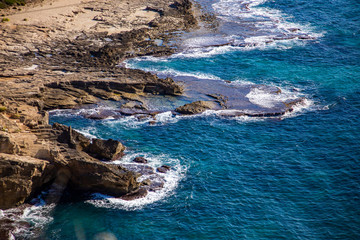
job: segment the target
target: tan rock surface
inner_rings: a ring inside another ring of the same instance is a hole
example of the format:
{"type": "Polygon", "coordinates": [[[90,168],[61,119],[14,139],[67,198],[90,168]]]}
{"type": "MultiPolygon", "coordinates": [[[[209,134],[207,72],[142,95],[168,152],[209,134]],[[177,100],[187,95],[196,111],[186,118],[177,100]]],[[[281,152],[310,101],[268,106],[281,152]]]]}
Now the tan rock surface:
{"type": "MultiPolygon", "coordinates": [[[[179,30],[187,30],[196,24],[189,0],[135,0],[131,1],[101,0],[97,1],[87,0],[47,0],[43,1],[29,0],[32,4],[14,9],[0,10],[10,21],[0,24],[0,209],[15,207],[28,201],[41,191],[48,190],[44,196],[46,203],[57,203],[66,189],[80,194],[98,192],[115,196],[127,196],[128,200],[146,196],[137,180],[138,174],[116,165],[106,164],[98,159],[104,157],[95,155],[89,151],[90,141],[80,134],[67,127],[50,126],[47,110],[59,108],[72,108],[79,105],[94,103],[100,99],[143,102],[142,98],[157,94],[180,95],[183,89],[171,79],[160,79],[154,75],[139,70],[125,69],[121,63],[124,59],[137,56],[154,55],[160,56],[172,54],[175,50],[168,41],[177,37],[172,32],[179,30]]],[[[0,218],[0,237],[8,237],[18,227],[27,229],[28,225],[19,226],[14,219],[0,218]]],[[[122,153],[124,147],[116,142],[113,148],[107,148],[106,157],[110,159],[122,153]]],[[[17,207],[18,212],[17,216],[21,216],[21,207],[17,207]]],[[[96,151],[101,151],[103,147],[101,143],[96,151]]]]}
{"type": "Polygon", "coordinates": [[[81,192],[100,192],[116,196],[120,196],[137,190],[140,183],[136,182],[137,174],[117,166],[101,162],[98,158],[112,159],[121,154],[125,147],[116,141],[112,145],[103,140],[95,141],[102,144],[91,145],[89,140],[69,127],[49,126],[49,117],[46,110],[60,108],[71,108],[83,104],[95,103],[100,99],[134,101],[142,103],[142,97],[156,94],[171,95],[180,95],[183,89],[171,79],[161,79],[154,75],[138,70],[126,69],[118,65],[123,59],[151,54],[164,55],[173,53],[175,48],[169,47],[169,40],[177,36],[170,33],[176,30],[185,30],[195,25],[196,21],[191,12],[191,3],[187,0],[154,0],[148,1],[142,0],[126,1],[57,0],[39,2],[7,12],[0,10],[10,21],[6,23],[0,23],[0,106],[4,109],[0,113],[0,156],[1,201],[0,208],[8,208],[23,203],[45,188],[53,189],[48,197],[48,202],[56,202],[65,188],[75,189],[81,192]],[[158,44],[158,40],[164,41],[162,45],[158,44]]]}
{"type": "Polygon", "coordinates": [[[0,203],[0,209],[6,209],[20,204],[32,197],[47,184],[54,179],[55,166],[48,161],[38,159],[27,156],[19,156],[8,154],[0,153],[0,203]]]}

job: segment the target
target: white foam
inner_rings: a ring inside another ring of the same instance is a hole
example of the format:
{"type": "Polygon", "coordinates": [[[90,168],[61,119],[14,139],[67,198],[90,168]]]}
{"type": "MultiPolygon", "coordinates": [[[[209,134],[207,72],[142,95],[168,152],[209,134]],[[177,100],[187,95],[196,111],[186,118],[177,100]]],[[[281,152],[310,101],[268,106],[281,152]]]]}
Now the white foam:
{"type": "Polygon", "coordinates": [[[55,206],[55,204],[46,205],[44,204],[45,205],[36,206],[32,206],[25,209],[21,219],[23,219],[30,223],[35,228],[41,229],[46,225],[53,221],[53,217],[51,216],[51,212],[52,212],[55,206]]]}
{"type": "Polygon", "coordinates": [[[191,48],[191,47],[184,49],[180,52],[172,55],[171,58],[207,58],[212,56],[224,54],[233,51],[238,50],[242,50],[241,48],[234,46],[228,45],[224,45],[226,46],[218,46],[212,47],[214,46],[199,48],[191,48]]]}
{"type": "Polygon", "coordinates": [[[167,111],[167,112],[160,113],[155,116],[156,121],[162,123],[176,123],[179,119],[179,117],[174,115],[173,114],[171,111],[167,111]]]}
{"type": "Polygon", "coordinates": [[[259,5],[264,4],[268,0],[221,0],[218,2],[213,4],[212,6],[215,11],[220,17],[226,21],[238,22],[243,23],[247,21],[251,24],[255,24],[258,29],[257,33],[263,32],[266,33],[283,33],[287,34],[292,33],[290,29],[298,29],[295,34],[303,34],[310,35],[315,37],[319,35],[313,32],[313,28],[308,25],[303,25],[288,21],[293,18],[278,10],[265,7],[259,7],[259,5]]]}
{"type": "Polygon", "coordinates": [[[135,116],[126,116],[115,120],[111,120],[103,121],[103,124],[108,126],[112,128],[114,128],[118,127],[118,125],[128,128],[138,128],[142,126],[142,125],[149,124],[149,122],[153,119],[149,117],[140,119],[139,119],[135,116]]]}
{"type": "Polygon", "coordinates": [[[252,82],[247,80],[248,79],[237,79],[235,80],[230,82],[229,84],[232,85],[249,86],[254,85],[256,84],[252,82]]]}
{"type": "Polygon", "coordinates": [[[252,103],[259,106],[266,108],[272,108],[276,107],[279,103],[281,103],[299,98],[299,94],[297,93],[293,93],[285,90],[281,90],[281,93],[277,93],[266,89],[265,88],[253,87],[250,91],[246,96],[249,100],[252,103]]]}
{"type": "Polygon", "coordinates": [[[112,110],[112,108],[110,107],[101,106],[99,107],[89,108],[71,109],[57,109],[49,111],[50,114],[54,116],[59,116],[70,117],[77,116],[88,115],[97,114],[99,111],[104,110],[112,110]]]}
{"type": "MultiPolygon", "coordinates": [[[[140,67],[144,71],[157,73],[157,75],[161,76],[171,76],[175,77],[177,76],[192,77],[200,79],[220,80],[220,78],[214,75],[201,72],[186,72],[173,69],[168,67],[161,66],[158,66],[154,67],[140,67]]],[[[130,60],[132,62],[126,61],[125,61],[127,69],[128,68],[137,69],[139,68],[136,64],[136,62],[142,61],[149,61],[153,62],[155,60],[152,58],[135,58],[130,60]]],[[[176,55],[178,54],[174,54],[174,58],[176,55]]]]}
{"type": "Polygon", "coordinates": [[[295,46],[301,46],[305,44],[305,39],[317,39],[324,35],[324,32],[316,32],[310,24],[300,24],[291,22],[292,18],[279,10],[259,6],[268,0],[220,0],[212,5],[217,17],[226,22],[233,22],[239,24],[242,28],[247,29],[246,33],[234,33],[228,36],[197,36],[188,38],[183,40],[182,51],[173,55],[168,58],[203,58],[226,53],[230,51],[247,51],[255,49],[265,49],[274,48],[282,50],[291,48],[295,46]],[[222,44],[229,43],[229,45],[220,46],[222,44]]]}
{"type": "Polygon", "coordinates": [[[77,129],[75,130],[82,134],[86,137],[90,139],[99,138],[99,137],[94,134],[92,134],[98,130],[94,127],[85,127],[87,128],[83,128],[77,129]]]}
{"type": "MultiPolygon", "coordinates": [[[[133,153],[129,153],[120,160],[112,162],[114,164],[124,165],[126,168],[126,164],[134,164],[132,161],[135,157],[142,156],[149,160],[148,165],[155,169],[165,164],[171,166],[171,170],[163,174],[162,173],[158,173],[164,180],[164,186],[160,190],[154,191],[149,191],[146,197],[130,201],[123,200],[119,198],[116,198],[98,193],[94,195],[94,199],[86,201],[98,207],[110,208],[114,208],[126,210],[130,211],[134,210],[141,209],[145,206],[164,199],[172,195],[174,191],[185,176],[187,170],[187,166],[180,165],[180,161],[163,154],[157,156],[149,154],[133,153]]],[[[145,179],[141,178],[137,180],[141,181],[145,179]]]]}
{"type": "Polygon", "coordinates": [[[19,238],[34,239],[38,236],[34,236],[43,229],[45,225],[49,224],[53,219],[50,213],[53,209],[55,205],[41,206],[32,206],[28,207],[23,210],[19,208],[13,208],[2,211],[0,218],[10,219],[13,223],[11,224],[16,228],[11,232],[11,236],[15,239],[19,238]],[[26,223],[30,223],[30,229],[26,223]]]}
{"type": "Polygon", "coordinates": [[[298,116],[306,111],[310,111],[314,110],[315,105],[313,100],[305,98],[306,99],[302,99],[304,100],[292,106],[292,109],[294,109],[290,112],[286,112],[282,117],[281,115],[281,119],[290,118],[292,118],[298,116]]]}

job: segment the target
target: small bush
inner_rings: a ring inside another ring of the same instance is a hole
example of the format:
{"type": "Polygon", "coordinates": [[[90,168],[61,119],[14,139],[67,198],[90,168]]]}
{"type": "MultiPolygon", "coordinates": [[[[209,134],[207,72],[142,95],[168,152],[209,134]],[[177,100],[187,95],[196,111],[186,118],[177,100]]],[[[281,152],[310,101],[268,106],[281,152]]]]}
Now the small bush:
{"type": "Polygon", "coordinates": [[[7,109],[5,106],[0,106],[0,112],[4,112],[8,110],[7,109]]]}
{"type": "Polygon", "coordinates": [[[16,3],[16,0],[5,0],[5,2],[4,0],[5,4],[12,6],[13,5],[16,3]]]}
{"type": "Polygon", "coordinates": [[[26,2],[26,0],[0,0],[0,9],[2,9],[6,8],[10,6],[24,6],[26,2]]]}
{"type": "Polygon", "coordinates": [[[2,18],[1,22],[9,22],[11,20],[8,18],[2,18]]]}

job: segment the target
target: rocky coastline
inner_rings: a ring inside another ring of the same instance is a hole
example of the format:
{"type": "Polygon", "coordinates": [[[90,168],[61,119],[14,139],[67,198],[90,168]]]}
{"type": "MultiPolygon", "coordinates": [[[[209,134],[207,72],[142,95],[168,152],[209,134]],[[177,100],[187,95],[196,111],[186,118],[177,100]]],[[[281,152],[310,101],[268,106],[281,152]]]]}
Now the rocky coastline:
{"type": "MultiPolygon", "coordinates": [[[[178,48],[174,42],[182,33],[199,27],[198,21],[213,28],[217,26],[216,18],[208,13],[202,13],[188,0],[145,1],[141,0],[119,2],[114,0],[106,1],[77,0],[73,1],[63,0],[49,1],[28,1],[26,5],[0,10],[1,14],[8,20],[0,23],[0,189],[0,209],[17,209],[11,212],[11,217],[0,215],[0,239],[7,239],[11,237],[15,227],[14,215],[20,215],[33,198],[45,191],[43,195],[46,204],[58,203],[63,198],[64,192],[76,192],[78,196],[86,198],[92,193],[101,193],[131,201],[146,196],[149,191],[156,191],[164,185],[158,174],[166,174],[172,167],[164,165],[156,169],[147,166],[147,160],[141,157],[133,160],[137,165],[118,166],[110,162],[123,156],[125,148],[118,140],[89,139],[69,126],[58,124],[49,125],[49,111],[57,109],[72,109],[88,104],[95,104],[105,100],[120,102],[122,106],[116,112],[116,116],[135,115],[139,118],[148,117],[152,118],[161,111],[149,109],[145,99],[160,96],[184,96],[188,87],[170,78],[161,78],[153,74],[141,70],[125,68],[121,63],[126,59],[142,56],[166,56],[175,53],[178,48]],[[146,175],[153,176],[139,183],[138,178],[146,175]]],[[[206,87],[199,100],[196,96],[188,103],[170,110],[176,115],[200,114],[207,110],[222,110],[233,109],[237,111],[223,112],[222,116],[280,116],[292,111],[295,105],[302,102],[301,98],[281,103],[280,107],[267,112],[262,109],[256,112],[243,111],[240,107],[249,102],[242,99],[232,100],[226,95],[215,92],[222,88],[225,93],[238,95],[227,82],[223,82],[213,90],[206,87]]],[[[83,116],[94,119],[114,118],[114,113],[105,111],[92,114],[83,116]]],[[[203,83],[194,82],[190,84],[193,88],[203,88],[203,83]]],[[[280,94],[282,90],[276,88],[268,90],[272,94],[280,94]]]]}
{"type": "MultiPolygon", "coordinates": [[[[176,37],[175,31],[185,31],[197,25],[189,0],[163,1],[158,0],[121,2],[115,1],[58,1],[35,1],[23,6],[0,10],[9,21],[3,21],[0,25],[0,82],[1,86],[0,107],[0,209],[8,209],[17,207],[19,216],[28,202],[42,191],[47,190],[45,200],[46,204],[56,203],[60,200],[64,191],[75,191],[79,194],[86,194],[97,192],[129,200],[145,196],[148,190],[154,189],[150,181],[138,182],[137,178],[142,174],[120,166],[106,163],[122,156],[125,148],[118,140],[89,139],[69,127],[59,124],[49,125],[49,110],[75,107],[85,104],[92,104],[101,100],[125,101],[132,108],[144,108],[141,97],[145,95],[182,95],[182,87],[169,78],[162,79],[153,74],[117,66],[124,59],[137,56],[153,55],[160,56],[173,53],[176,49],[168,44],[170,40],[176,37]],[[160,39],[162,44],[156,43],[160,39]]],[[[0,225],[0,239],[9,239],[12,235],[12,231],[16,228],[14,219],[6,216],[1,216],[0,225]]],[[[169,170],[167,166],[161,168],[162,173],[169,170]]]]}

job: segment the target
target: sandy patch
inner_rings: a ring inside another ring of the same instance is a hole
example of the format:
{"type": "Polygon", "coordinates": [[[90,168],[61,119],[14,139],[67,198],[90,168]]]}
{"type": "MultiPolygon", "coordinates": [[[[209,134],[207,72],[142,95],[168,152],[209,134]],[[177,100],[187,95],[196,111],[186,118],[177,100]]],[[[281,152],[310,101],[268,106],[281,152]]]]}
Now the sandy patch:
{"type": "Polygon", "coordinates": [[[89,29],[98,22],[92,19],[99,13],[94,11],[84,9],[82,5],[91,2],[90,0],[56,0],[58,1],[44,2],[42,5],[31,8],[25,8],[24,11],[14,14],[7,16],[10,20],[9,24],[20,25],[35,25],[58,26],[63,27],[66,29],[76,30],[81,31],[89,29]]]}

